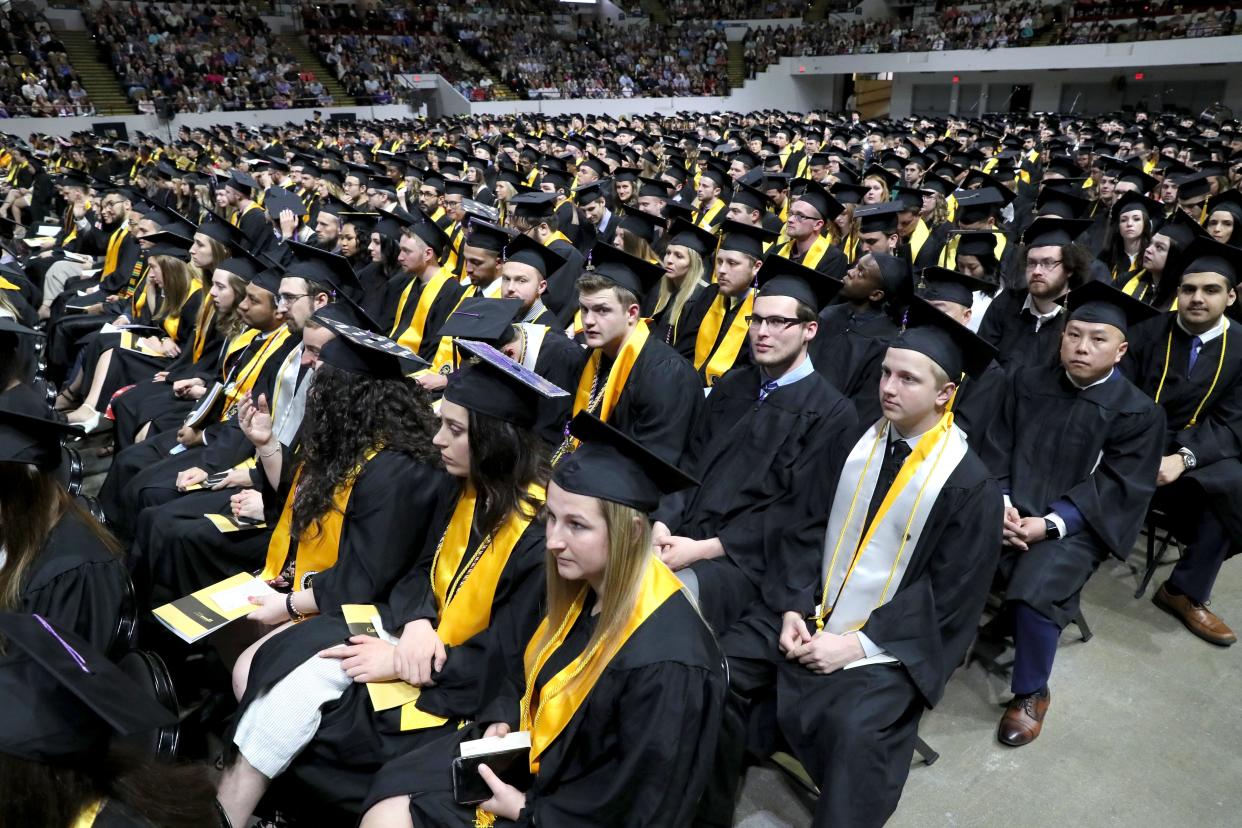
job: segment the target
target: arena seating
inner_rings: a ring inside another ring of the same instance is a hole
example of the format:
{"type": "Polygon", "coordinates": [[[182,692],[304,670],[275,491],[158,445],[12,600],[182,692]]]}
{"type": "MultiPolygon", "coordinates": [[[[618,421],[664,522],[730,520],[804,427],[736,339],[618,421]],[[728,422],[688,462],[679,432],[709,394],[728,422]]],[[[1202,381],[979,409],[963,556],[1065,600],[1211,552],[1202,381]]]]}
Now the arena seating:
{"type": "Polygon", "coordinates": [[[7,3],[2,15],[3,26],[0,30],[0,117],[89,115],[94,113],[94,108],[65,52],[64,46],[53,33],[45,17],[9,7],[7,3]]]}

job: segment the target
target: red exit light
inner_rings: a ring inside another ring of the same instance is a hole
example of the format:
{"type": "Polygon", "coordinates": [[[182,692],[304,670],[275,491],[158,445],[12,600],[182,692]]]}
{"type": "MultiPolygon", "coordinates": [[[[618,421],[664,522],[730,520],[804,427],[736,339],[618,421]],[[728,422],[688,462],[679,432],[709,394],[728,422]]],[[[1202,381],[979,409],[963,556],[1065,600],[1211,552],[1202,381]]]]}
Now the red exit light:
{"type": "Polygon", "coordinates": [[[1141,72],[1135,72],[1134,75],[1134,80],[1138,81],[1142,81],[1145,77],[1145,73],[1141,72]]]}
{"type": "Polygon", "coordinates": [[[960,77],[957,75],[953,75],[951,81],[954,85],[960,83],[960,77]]]}

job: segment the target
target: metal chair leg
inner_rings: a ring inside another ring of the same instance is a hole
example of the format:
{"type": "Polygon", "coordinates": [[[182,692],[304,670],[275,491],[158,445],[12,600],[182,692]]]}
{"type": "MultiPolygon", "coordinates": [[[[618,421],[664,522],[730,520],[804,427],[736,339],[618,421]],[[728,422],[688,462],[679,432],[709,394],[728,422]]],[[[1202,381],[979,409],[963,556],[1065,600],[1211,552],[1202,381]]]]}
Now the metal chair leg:
{"type": "Polygon", "coordinates": [[[940,757],[939,753],[933,749],[920,737],[916,737],[915,751],[921,758],[925,766],[930,766],[936,762],[940,757]]]}

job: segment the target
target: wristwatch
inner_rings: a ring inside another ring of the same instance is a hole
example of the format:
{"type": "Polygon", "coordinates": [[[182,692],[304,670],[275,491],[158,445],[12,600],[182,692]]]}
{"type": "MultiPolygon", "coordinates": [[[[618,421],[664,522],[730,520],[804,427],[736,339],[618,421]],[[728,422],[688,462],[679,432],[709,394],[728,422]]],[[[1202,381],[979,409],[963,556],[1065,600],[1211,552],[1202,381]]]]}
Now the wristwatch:
{"type": "Polygon", "coordinates": [[[1196,468],[1197,460],[1195,456],[1191,450],[1184,447],[1178,449],[1177,453],[1182,458],[1184,469],[1188,471],[1196,468]]]}
{"type": "Polygon", "coordinates": [[[1047,539],[1059,539],[1061,535],[1058,525],[1052,520],[1048,518],[1044,518],[1047,539]]]}

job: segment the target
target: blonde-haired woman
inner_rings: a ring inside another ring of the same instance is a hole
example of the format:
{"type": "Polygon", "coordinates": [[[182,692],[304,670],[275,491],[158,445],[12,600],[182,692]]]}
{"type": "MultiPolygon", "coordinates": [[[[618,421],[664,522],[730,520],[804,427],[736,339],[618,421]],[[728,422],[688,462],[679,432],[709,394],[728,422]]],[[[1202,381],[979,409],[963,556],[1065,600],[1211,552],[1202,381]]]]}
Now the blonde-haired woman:
{"type": "Polygon", "coordinates": [[[70,386],[71,390],[89,388],[81,407],[66,414],[70,423],[81,424],[89,432],[100,423],[100,412],[119,388],[149,379],[153,373],[166,369],[194,337],[200,311],[203,304],[202,275],[198,268],[178,257],[189,255],[169,248],[161,254],[149,255],[145,283],[145,298],[139,318],[132,322],[141,328],[97,335],[84,354],[82,371],[70,386]]]}
{"type": "Polygon", "coordinates": [[[651,334],[669,345],[689,359],[693,359],[697,334],[704,310],[695,315],[696,299],[708,283],[708,263],[715,254],[716,236],[681,219],[676,219],[669,227],[668,240],[662,263],[666,273],[661,280],[655,302],[648,316],[652,319],[651,334]]]}
{"type": "Polygon", "coordinates": [[[533,825],[679,825],[691,823],[712,767],[725,685],[721,656],[709,631],[675,575],[652,553],[648,516],[663,494],[692,485],[693,481],[621,433],[584,412],[571,423],[571,434],[583,443],[556,465],[547,495],[547,615],[526,647],[524,676],[470,725],[388,765],[375,779],[361,827],[490,825],[503,818],[533,825]],[[459,780],[477,793],[454,798],[451,772],[463,741],[506,735],[519,728],[530,735],[529,784],[518,787],[503,782],[485,766],[459,780]]]}

